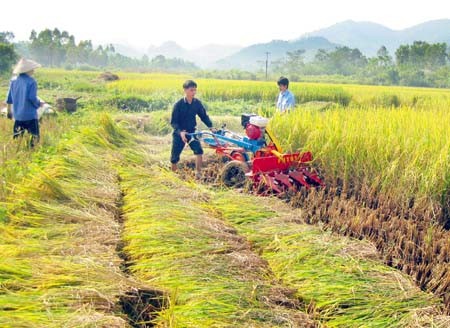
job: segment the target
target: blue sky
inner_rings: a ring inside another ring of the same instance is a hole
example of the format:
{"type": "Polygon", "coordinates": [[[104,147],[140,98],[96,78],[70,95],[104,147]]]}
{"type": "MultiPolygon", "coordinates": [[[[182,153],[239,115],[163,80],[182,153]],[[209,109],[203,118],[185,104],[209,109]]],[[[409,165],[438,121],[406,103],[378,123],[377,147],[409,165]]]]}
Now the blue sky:
{"type": "Polygon", "coordinates": [[[145,48],[152,44],[156,45],[168,40],[173,40],[185,47],[190,48],[212,43],[221,44],[246,45],[278,39],[291,39],[311,31],[348,19],[359,21],[372,21],[383,24],[394,29],[400,29],[432,19],[450,18],[450,0],[409,1],[403,0],[341,0],[273,1],[261,0],[257,1],[231,0],[216,1],[210,0],[161,0],[157,1],[131,0],[111,1],[80,0],[74,1],[22,0],[20,1],[4,1],[1,6],[0,31],[10,30],[14,32],[19,40],[27,39],[31,30],[57,27],[67,30],[79,39],[92,39],[95,43],[120,42],[145,48]]]}

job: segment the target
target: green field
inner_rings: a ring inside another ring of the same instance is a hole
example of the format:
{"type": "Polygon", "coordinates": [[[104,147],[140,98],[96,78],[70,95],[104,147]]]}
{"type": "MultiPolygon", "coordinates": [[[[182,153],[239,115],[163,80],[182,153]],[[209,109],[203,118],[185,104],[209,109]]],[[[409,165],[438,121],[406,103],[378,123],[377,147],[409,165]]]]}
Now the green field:
{"type": "MultiPolygon", "coordinates": [[[[223,188],[215,183],[196,182],[188,169],[177,175],[169,171],[170,131],[169,121],[171,105],[181,94],[181,84],[188,76],[157,74],[119,73],[120,81],[107,83],[98,79],[98,73],[42,69],[36,76],[40,89],[40,97],[52,104],[61,96],[81,96],[79,110],[73,114],[61,113],[43,119],[41,143],[35,150],[27,149],[26,140],[11,140],[12,121],[0,118],[0,322],[1,327],[428,327],[448,327],[450,323],[450,235],[449,231],[450,147],[449,123],[450,90],[358,86],[309,83],[293,83],[291,87],[299,103],[295,111],[283,116],[272,114],[277,91],[274,82],[199,80],[199,96],[206,104],[216,126],[226,122],[229,128],[241,133],[238,115],[246,111],[273,116],[271,127],[286,150],[311,150],[327,186],[324,190],[301,193],[287,203],[282,200],[223,188]]],[[[206,171],[214,181],[217,167],[207,167],[206,171]]],[[[0,92],[6,94],[8,81],[1,81],[0,92]]],[[[183,161],[190,161],[190,152],[183,153],[183,161]]]]}

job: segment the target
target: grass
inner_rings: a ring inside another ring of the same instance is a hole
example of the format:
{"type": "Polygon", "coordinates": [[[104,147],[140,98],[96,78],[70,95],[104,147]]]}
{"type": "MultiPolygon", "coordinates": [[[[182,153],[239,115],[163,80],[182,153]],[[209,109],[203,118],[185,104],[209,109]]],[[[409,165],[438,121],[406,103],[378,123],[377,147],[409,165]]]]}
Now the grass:
{"type": "MultiPolygon", "coordinates": [[[[79,112],[75,115],[61,114],[42,123],[43,142],[32,152],[23,143],[10,140],[11,122],[0,118],[0,140],[2,144],[0,183],[0,287],[0,326],[39,327],[128,326],[127,317],[118,303],[122,295],[137,285],[164,291],[164,307],[153,321],[161,326],[177,327],[230,326],[267,327],[314,323],[334,327],[378,327],[445,326],[446,318],[438,314],[439,300],[428,293],[421,292],[406,275],[383,264],[387,263],[410,274],[417,284],[434,292],[448,303],[448,234],[437,224],[448,200],[448,119],[447,110],[450,97],[448,90],[294,83],[291,87],[303,103],[292,114],[272,119],[272,127],[287,149],[312,149],[328,186],[326,193],[311,193],[294,201],[302,210],[287,209],[274,200],[209,189],[179,178],[163,168],[169,155],[168,127],[169,111],[154,108],[167,108],[179,95],[179,85],[188,76],[120,73],[121,81],[109,85],[96,79],[98,72],[68,72],[56,70],[40,70],[37,76],[45,100],[64,95],[83,95],[79,112]],[[114,112],[122,100],[127,107],[134,102],[138,111],[154,111],[138,115],[114,112]],[[321,227],[343,234],[372,240],[381,255],[370,244],[323,231],[321,227]],[[118,249],[123,238],[128,266],[125,271],[118,249]],[[117,219],[120,213],[125,220],[123,230],[117,219]],[[103,112],[113,110],[114,121],[103,112]],[[314,222],[319,226],[308,226],[302,222],[314,222]],[[157,134],[161,137],[142,137],[147,134],[157,134]]],[[[200,90],[217,126],[226,121],[231,129],[239,131],[239,118],[223,116],[248,111],[269,113],[277,91],[270,82],[199,80],[200,90]]],[[[0,83],[0,92],[8,87],[0,83]]]]}
{"type": "MultiPolygon", "coordinates": [[[[207,190],[189,182],[181,181],[171,173],[154,166],[146,168],[138,167],[132,172],[128,168],[121,174],[125,197],[124,215],[126,219],[124,236],[127,243],[125,249],[132,258],[130,269],[140,279],[166,291],[167,295],[173,295],[157,321],[162,326],[169,324],[182,327],[204,326],[253,326],[249,318],[230,315],[229,310],[236,301],[242,308],[249,304],[254,309],[258,304],[245,302],[246,285],[236,285],[224,277],[236,278],[233,265],[223,259],[223,255],[236,252],[224,236],[234,229],[252,245],[250,250],[268,262],[270,270],[262,275],[295,291],[295,299],[301,300],[301,307],[326,326],[341,327],[365,326],[370,327],[408,327],[418,323],[433,326],[433,322],[439,322],[438,308],[429,310],[440,301],[428,293],[421,292],[407,276],[382,264],[374,247],[367,243],[333,235],[318,228],[302,224],[289,209],[279,204],[274,200],[259,199],[229,191],[224,192],[207,190]],[[227,297],[228,308],[217,309],[212,305],[223,297],[227,297]],[[209,322],[202,315],[215,319],[209,322]],[[225,225],[221,223],[216,220],[225,220],[225,225]],[[194,303],[196,312],[191,312],[194,303]],[[211,235],[211,225],[215,228],[211,235]]],[[[158,151],[149,156],[151,162],[158,161],[161,155],[158,151]]],[[[256,326],[265,326],[263,321],[256,326]]]]}
{"type": "Polygon", "coordinates": [[[58,152],[47,158],[46,164],[39,163],[33,158],[24,180],[16,183],[4,202],[3,220],[0,224],[1,241],[0,246],[3,255],[0,259],[0,326],[5,327],[76,327],[105,326],[126,327],[126,322],[116,304],[120,294],[128,288],[129,283],[119,269],[120,260],[115,248],[120,236],[118,224],[115,220],[117,199],[120,191],[117,187],[115,170],[111,167],[113,161],[104,162],[114,148],[113,144],[101,149],[88,141],[91,135],[112,140],[113,136],[108,129],[108,119],[100,118],[91,123],[99,122],[100,128],[86,127],[81,131],[73,132],[71,139],[59,143],[58,152]]]}
{"type": "MultiPolygon", "coordinates": [[[[312,326],[312,321],[304,314],[296,310],[277,305],[275,301],[270,299],[278,284],[271,276],[269,268],[251,251],[245,240],[235,234],[232,229],[203,209],[201,203],[207,201],[208,194],[193,184],[183,182],[170,173],[153,166],[146,169],[141,167],[124,169],[121,174],[124,196],[124,214],[125,220],[124,239],[126,243],[125,250],[131,259],[130,270],[137,278],[154,287],[166,291],[168,298],[166,308],[160,312],[155,322],[160,327],[229,327],[233,326],[252,327],[271,327],[312,326]]],[[[286,298],[279,286],[277,292],[286,298]]]]}
{"type": "Polygon", "coordinates": [[[33,160],[38,164],[43,163],[56,152],[58,143],[63,139],[67,139],[70,131],[75,122],[70,121],[66,115],[61,115],[57,117],[52,117],[44,120],[41,125],[42,134],[41,135],[41,141],[36,150],[32,153],[28,147],[28,137],[15,142],[12,138],[13,122],[5,119],[0,119],[0,139],[2,145],[0,149],[0,201],[4,200],[8,192],[6,184],[20,181],[27,173],[30,168],[29,165],[33,160]]]}
{"type": "Polygon", "coordinates": [[[363,320],[379,324],[387,322],[395,326],[410,322],[417,310],[435,303],[432,297],[419,291],[401,274],[373,260],[351,258],[346,248],[361,243],[324,233],[320,229],[282,220],[274,211],[276,203],[230,192],[216,192],[180,179],[157,165],[166,149],[165,143],[144,139],[138,143],[107,116],[92,113],[71,135],[45,163],[28,171],[25,183],[16,186],[7,197],[5,219],[0,227],[3,239],[0,249],[6,254],[0,261],[0,299],[1,309],[0,322],[4,326],[25,327],[42,326],[59,327],[64,323],[70,327],[101,325],[127,327],[125,315],[117,305],[120,298],[134,283],[165,292],[165,306],[153,320],[157,325],[173,327],[226,327],[235,326],[260,327],[314,325],[312,319],[333,326],[358,326],[363,320]],[[132,282],[122,273],[116,247],[122,235],[129,271],[133,276],[132,282]],[[122,234],[116,220],[118,199],[124,193],[122,215],[125,220],[122,234]],[[385,305],[375,312],[371,310],[375,302],[385,305]],[[149,153],[145,150],[151,147],[154,151],[149,153]]]}
{"type": "Polygon", "coordinates": [[[409,203],[411,199],[419,203],[423,200],[441,201],[448,191],[450,171],[448,164],[450,153],[450,135],[446,126],[450,123],[446,106],[425,109],[413,109],[406,107],[391,109],[376,107],[372,108],[350,109],[338,108],[322,112],[314,110],[295,111],[286,117],[276,116],[271,123],[275,133],[286,149],[307,149],[312,151],[326,173],[327,183],[332,184],[341,179],[348,186],[359,186],[363,183],[367,183],[370,189],[387,196],[393,197],[401,204],[409,203]]]}
{"type": "MultiPolygon", "coordinates": [[[[334,84],[293,82],[290,86],[291,91],[295,94],[299,104],[311,101],[327,101],[345,106],[349,105],[356,106],[368,105],[373,106],[397,107],[401,105],[408,106],[418,106],[431,102],[438,104],[444,104],[450,100],[450,90],[442,89],[399,87],[366,86],[346,84],[334,84]]],[[[199,97],[207,101],[234,101],[238,100],[261,102],[274,106],[278,91],[274,82],[249,81],[237,81],[205,79],[197,79],[199,86],[199,97]]],[[[143,74],[141,75],[126,76],[121,80],[108,84],[108,89],[123,94],[143,95],[156,94],[163,94],[167,97],[171,97],[173,101],[182,94],[181,86],[187,76],[176,76],[172,75],[167,78],[157,74],[143,74]]]]}
{"type": "Polygon", "coordinates": [[[421,310],[439,302],[429,294],[420,292],[410,278],[396,270],[380,264],[376,251],[369,243],[339,237],[323,231],[317,227],[301,224],[301,218],[293,214],[291,210],[283,206],[275,205],[271,202],[249,196],[238,195],[234,192],[227,191],[215,195],[214,199],[207,204],[211,211],[218,213],[252,242],[269,264],[276,277],[287,286],[296,290],[296,294],[305,304],[309,304],[309,310],[317,314],[317,318],[328,327],[407,327],[412,326],[421,310]]]}
{"type": "Polygon", "coordinates": [[[132,259],[130,270],[141,280],[167,292],[171,296],[168,308],[161,312],[156,322],[161,326],[170,325],[183,327],[276,326],[283,325],[274,321],[274,310],[268,311],[259,299],[273,288],[273,281],[282,281],[283,285],[296,290],[296,298],[301,300],[304,311],[308,309],[315,314],[320,321],[331,327],[355,327],[363,325],[370,327],[405,327],[411,324],[421,310],[439,302],[430,295],[423,293],[404,275],[381,264],[378,260],[355,257],[347,250],[352,247],[356,250],[369,247],[365,243],[350,240],[324,233],[320,229],[284,220],[278,216],[266,202],[231,192],[217,193],[203,190],[187,182],[180,181],[170,173],[153,168],[146,170],[141,168],[121,173],[125,195],[125,249],[132,259]],[[240,267],[236,268],[232,260],[234,254],[239,254],[245,246],[237,236],[228,232],[234,228],[248,239],[269,263],[270,271],[266,269],[259,273],[254,263],[245,263],[252,273],[240,267]],[[228,227],[217,221],[217,217],[226,219],[228,227]],[[236,249],[236,242],[240,243],[241,250],[236,249]]]}
{"type": "MultiPolygon", "coordinates": [[[[199,86],[199,94],[201,98],[210,101],[227,101],[240,99],[246,101],[257,101],[274,102],[276,98],[277,92],[276,84],[263,82],[249,81],[205,80],[197,79],[199,86]]],[[[165,92],[174,92],[178,90],[178,94],[181,95],[180,90],[183,80],[181,76],[179,80],[171,79],[156,79],[124,80],[114,82],[108,85],[110,89],[122,92],[134,94],[165,92]]],[[[297,96],[299,102],[305,102],[313,100],[324,101],[331,101],[345,105],[350,104],[351,96],[338,86],[307,84],[297,84],[292,87],[293,91],[297,96]]]]}

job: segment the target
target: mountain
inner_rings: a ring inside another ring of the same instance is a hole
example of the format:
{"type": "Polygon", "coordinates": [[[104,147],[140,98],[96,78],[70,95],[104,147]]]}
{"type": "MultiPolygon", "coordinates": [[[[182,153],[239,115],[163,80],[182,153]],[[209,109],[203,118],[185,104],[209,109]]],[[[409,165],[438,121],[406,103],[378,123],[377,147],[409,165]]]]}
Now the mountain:
{"type": "Polygon", "coordinates": [[[385,45],[392,55],[401,44],[411,43],[415,41],[440,42],[445,42],[450,44],[450,19],[443,19],[439,20],[430,21],[401,30],[394,30],[379,24],[370,22],[358,22],[349,20],[335,24],[329,27],[302,35],[300,39],[307,37],[322,37],[327,39],[331,42],[359,49],[365,54],[369,56],[374,55],[381,46],[385,45]]]}
{"type": "Polygon", "coordinates": [[[235,52],[241,49],[237,46],[210,44],[189,50],[182,47],[173,41],[169,41],[157,46],[150,46],[147,51],[147,55],[152,58],[158,55],[162,55],[166,57],[175,58],[181,58],[193,62],[199,66],[204,68],[208,68],[218,60],[235,52]]]}
{"type": "Polygon", "coordinates": [[[402,30],[394,30],[380,24],[369,22],[358,22],[350,20],[344,21],[325,28],[304,34],[300,38],[292,40],[274,40],[270,42],[251,45],[244,48],[226,45],[210,44],[193,49],[184,48],[173,41],[168,41],[158,46],[151,46],[146,50],[138,49],[128,45],[115,44],[116,52],[133,57],[142,57],[145,53],[151,58],[160,55],[172,58],[176,57],[193,62],[203,68],[230,69],[234,68],[252,70],[263,68],[266,57],[266,52],[270,52],[270,62],[286,57],[286,52],[302,49],[306,51],[305,56],[307,60],[311,60],[318,49],[330,50],[343,45],[360,49],[366,56],[373,56],[382,45],[386,46],[392,55],[401,44],[407,44],[418,40],[430,42],[447,42],[450,46],[450,18],[425,22],[402,30]]]}
{"type": "Polygon", "coordinates": [[[151,58],[152,58],[158,55],[162,55],[166,57],[173,58],[177,58],[188,59],[189,55],[188,56],[188,51],[173,41],[168,41],[163,43],[159,46],[150,46],[147,51],[147,55],[151,58]]]}
{"type": "Polygon", "coordinates": [[[200,67],[212,68],[218,60],[231,55],[239,51],[242,47],[238,46],[213,44],[209,44],[195,49],[194,48],[191,52],[193,59],[197,62],[200,67]]]}
{"type": "Polygon", "coordinates": [[[233,68],[249,70],[254,70],[259,68],[263,68],[266,58],[266,52],[269,52],[269,60],[273,61],[281,59],[285,57],[287,52],[289,52],[301,49],[306,50],[305,55],[306,59],[311,59],[319,48],[327,50],[334,49],[337,45],[330,42],[326,39],[322,37],[306,37],[304,38],[292,41],[274,40],[270,42],[252,45],[243,49],[232,55],[217,61],[215,67],[221,69],[229,69],[233,68]]]}
{"type": "Polygon", "coordinates": [[[439,20],[430,21],[420,24],[414,26],[403,30],[402,33],[404,40],[410,43],[416,40],[422,40],[430,42],[447,42],[450,46],[450,19],[443,19],[439,20]]]}
{"type": "Polygon", "coordinates": [[[125,56],[135,58],[140,58],[146,53],[145,49],[140,49],[132,46],[128,44],[120,43],[114,43],[113,45],[115,49],[116,52],[125,56]]]}
{"type": "Polygon", "coordinates": [[[240,50],[242,47],[230,45],[209,44],[192,49],[186,49],[179,45],[173,41],[167,41],[158,46],[151,45],[146,49],[142,49],[123,43],[114,43],[113,45],[115,48],[116,52],[129,57],[140,58],[144,55],[147,55],[150,59],[160,55],[162,55],[168,58],[179,58],[193,62],[198,66],[204,68],[210,68],[215,62],[240,50]]]}

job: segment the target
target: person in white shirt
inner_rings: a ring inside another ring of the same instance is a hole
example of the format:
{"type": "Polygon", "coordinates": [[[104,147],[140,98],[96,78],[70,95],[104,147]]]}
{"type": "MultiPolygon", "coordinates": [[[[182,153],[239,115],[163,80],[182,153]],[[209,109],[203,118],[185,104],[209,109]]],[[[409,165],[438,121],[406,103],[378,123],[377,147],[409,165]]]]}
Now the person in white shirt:
{"type": "Polygon", "coordinates": [[[289,86],[289,80],[285,77],[280,77],[277,82],[280,91],[277,102],[277,108],[280,113],[283,113],[288,111],[294,108],[295,104],[295,98],[293,94],[288,90],[289,86]]]}

